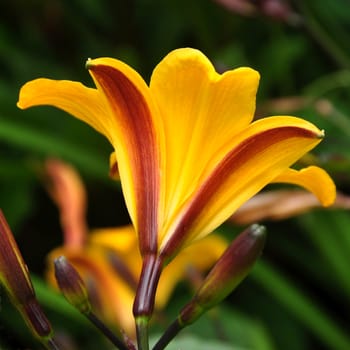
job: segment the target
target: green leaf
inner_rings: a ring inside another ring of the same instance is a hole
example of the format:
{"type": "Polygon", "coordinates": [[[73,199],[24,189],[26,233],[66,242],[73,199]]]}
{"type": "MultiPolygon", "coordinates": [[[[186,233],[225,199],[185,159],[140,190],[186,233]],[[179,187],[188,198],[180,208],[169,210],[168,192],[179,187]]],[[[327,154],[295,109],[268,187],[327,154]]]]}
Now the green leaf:
{"type": "Polygon", "coordinates": [[[260,261],[253,270],[252,277],[278,301],[282,305],[288,310],[288,312],[296,318],[316,336],[320,339],[322,343],[333,349],[342,350],[348,348],[350,342],[350,338],[346,332],[330,318],[324,310],[307,296],[297,287],[295,283],[291,281],[280,273],[268,263],[260,261]]]}
{"type": "Polygon", "coordinates": [[[95,152],[83,150],[67,140],[56,137],[53,134],[45,133],[39,130],[26,125],[10,121],[6,119],[0,119],[0,140],[19,148],[47,156],[57,156],[71,161],[78,165],[89,173],[100,178],[106,178],[108,169],[108,161],[95,152]]]}
{"type": "MultiPolygon", "coordinates": [[[[181,349],[185,350],[214,350],[212,349],[219,350],[248,350],[248,348],[244,348],[232,345],[229,345],[218,341],[205,339],[204,336],[200,338],[192,335],[187,334],[185,335],[180,335],[171,342],[166,348],[166,350],[177,350],[181,349]]],[[[155,342],[156,337],[151,338],[151,343],[155,342]]]]}

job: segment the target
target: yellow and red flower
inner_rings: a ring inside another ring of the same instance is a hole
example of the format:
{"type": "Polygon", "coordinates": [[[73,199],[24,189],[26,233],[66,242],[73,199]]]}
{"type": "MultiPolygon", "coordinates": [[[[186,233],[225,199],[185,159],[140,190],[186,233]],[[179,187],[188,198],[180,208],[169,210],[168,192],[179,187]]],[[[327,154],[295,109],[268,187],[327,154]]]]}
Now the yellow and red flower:
{"type": "Polygon", "coordinates": [[[115,159],[118,163],[118,170],[128,210],[138,236],[139,245],[143,260],[143,269],[134,308],[135,315],[151,314],[156,287],[162,268],[185,246],[207,235],[232,215],[241,205],[271,182],[286,182],[299,185],[314,193],[325,207],[333,203],[335,196],[335,186],[327,174],[316,166],[297,171],[290,169],[291,165],[320,142],[324,132],[305,120],[289,116],[274,116],[253,121],[259,74],[251,68],[239,68],[218,75],[211,63],[200,51],[188,47],[170,52],[156,67],[148,85],[135,70],[119,60],[104,58],[88,60],[87,66],[97,88],[89,88],[77,82],[39,79],[30,82],[22,87],[18,104],[21,109],[37,105],[51,105],[62,109],[92,126],[109,140],[115,151],[111,166],[112,174],[116,168],[115,159]]]}

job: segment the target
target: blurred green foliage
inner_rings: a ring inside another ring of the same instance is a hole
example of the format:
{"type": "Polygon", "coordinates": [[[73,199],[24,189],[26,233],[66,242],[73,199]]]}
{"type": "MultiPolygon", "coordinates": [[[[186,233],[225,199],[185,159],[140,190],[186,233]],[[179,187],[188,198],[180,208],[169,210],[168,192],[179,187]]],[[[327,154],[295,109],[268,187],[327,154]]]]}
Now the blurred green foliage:
{"type": "MultiPolygon", "coordinates": [[[[40,76],[81,81],[89,85],[93,84],[83,66],[88,57],[110,56],[126,61],[148,79],[156,63],[172,49],[189,45],[202,50],[216,65],[219,70],[244,65],[258,69],[262,77],[258,98],[257,115],[288,114],[303,116],[326,130],[326,138],[314,153],[315,161],[330,172],[342,193],[349,191],[350,179],[350,4],[347,0],[292,1],[283,18],[275,18],[266,9],[247,16],[231,11],[213,0],[67,0],[13,0],[0,3],[0,205],[12,226],[30,270],[42,277],[46,253],[61,242],[57,210],[48,197],[43,187],[42,164],[47,157],[60,157],[77,167],[87,184],[89,195],[88,221],[93,228],[127,223],[128,219],[118,185],[108,179],[108,159],[111,148],[103,138],[85,125],[61,112],[50,108],[35,108],[24,112],[15,108],[20,86],[27,81],[40,76]]],[[[348,330],[350,326],[350,215],[348,211],[320,210],[284,222],[267,224],[269,236],[264,256],[251,275],[226,303],[184,332],[177,346],[189,349],[204,348],[200,341],[222,342],[222,349],[231,348],[264,350],[349,349],[350,345],[348,330]]],[[[56,330],[62,334],[70,332],[83,349],[108,348],[93,330],[88,337],[85,327],[89,327],[61,298],[47,289],[38,276],[35,280],[39,298],[47,310],[56,330]]],[[[30,340],[20,319],[14,315],[12,306],[4,299],[0,315],[0,349],[24,349],[30,340]]],[[[163,315],[167,322],[189,297],[189,291],[180,285],[176,296],[163,315]]],[[[239,228],[227,227],[231,233],[239,228]]]]}

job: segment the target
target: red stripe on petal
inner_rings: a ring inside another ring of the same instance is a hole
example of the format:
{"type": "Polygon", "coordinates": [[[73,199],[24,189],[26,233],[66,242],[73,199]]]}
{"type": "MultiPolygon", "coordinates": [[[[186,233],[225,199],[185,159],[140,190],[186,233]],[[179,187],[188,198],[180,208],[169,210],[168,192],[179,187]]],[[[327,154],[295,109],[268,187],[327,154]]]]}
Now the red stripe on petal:
{"type": "Polygon", "coordinates": [[[133,192],[136,203],[136,214],[137,228],[139,236],[140,247],[142,254],[153,253],[157,252],[157,222],[159,187],[159,161],[157,139],[153,123],[151,112],[145,97],[128,77],[120,71],[112,67],[104,65],[89,66],[89,68],[107,98],[115,118],[112,127],[118,129],[117,136],[121,139],[116,141],[116,145],[122,147],[128,158],[132,180],[133,192]]]}
{"type": "Polygon", "coordinates": [[[246,139],[224,157],[222,161],[218,164],[212,173],[202,185],[184,211],[177,224],[169,235],[169,239],[161,249],[161,254],[167,259],[171,258],[184,244],[203,211],[209,208],[210,203],[234,172],[262,151],[267,148],[285,140],[293,138],[299,138],[316,139],[320,137],[310,130],[293,126],[279,127],[263,131],[246,139]]]}

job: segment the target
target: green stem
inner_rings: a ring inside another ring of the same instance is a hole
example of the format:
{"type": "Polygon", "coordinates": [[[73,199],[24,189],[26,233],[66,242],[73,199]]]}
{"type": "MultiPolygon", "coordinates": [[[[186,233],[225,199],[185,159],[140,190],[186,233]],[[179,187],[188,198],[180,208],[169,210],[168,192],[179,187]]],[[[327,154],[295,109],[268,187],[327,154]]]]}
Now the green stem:
{"type": "Polygon", "coordinates": [[[329,35],[320,24],[314,17],[313,11],[307,7],[307,1],[300,0],[295,2],[296,3],[305,20],[305,24],[307,28],[323,49],[341,66],[348,68],[350,68],[350,62],[349,58],[345,52],[335,43],[329,35]]]}
{"type": "Polygon", "coordinates": [[[180,324],[178,319],[176,319],[167,329],[152,349],[153,350],[163,350],[175,337],[182,329],[184,327],[180,324]]]}
{"type": "Polygon", "coordinates": [[[47,344],[47,348],[50,350],[59,350],[59,348],[57,344],[56,344],[52,338],[48,340],[46,346],[47,344]]]}
{"type": "Polygon", "coordinates": [[[137,338],[138,350],[149,350],[149,341],[148,328],[149,318],[145,316],[140,316],[135,318],[136,326],[137,338]]]}
{"type": "Polygon", "coordinates": [[[341,69],[341,70],[322,76],[316,79],[308,85],[303,89],[302,95],[310,96],[312,98],[312,102],[328,94],[334,90],[342,88],[348,89],[350,85],[350,71],[347,69],[341,69]]]}
{"type": "Polygon", "coordinates": [[[106,336],[119,350],[134,350],[128,348],[121,339],[118,338],[101,320],[92,312],[89,313],[84,315],[106,336]]]}

